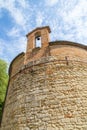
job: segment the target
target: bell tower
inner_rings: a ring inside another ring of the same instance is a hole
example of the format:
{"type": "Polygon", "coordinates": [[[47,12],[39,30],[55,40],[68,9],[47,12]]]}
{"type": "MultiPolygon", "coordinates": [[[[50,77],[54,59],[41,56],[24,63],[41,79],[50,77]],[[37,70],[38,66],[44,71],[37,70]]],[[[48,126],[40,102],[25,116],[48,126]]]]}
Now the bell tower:
{"type": "Polygon", "coordinates": [[[27,39],[27,47],[25,57],[25,65],[27,63],[30,58],[32,58],[33,54],[32,56],[32,53],[35,48],[41,50],[41,49],[45,49],[49,44],[49,33],[51,32],[49,26],[44,26],[46,27],[40,27],[35,29],[31,32],[26,35],[27,39]]]}

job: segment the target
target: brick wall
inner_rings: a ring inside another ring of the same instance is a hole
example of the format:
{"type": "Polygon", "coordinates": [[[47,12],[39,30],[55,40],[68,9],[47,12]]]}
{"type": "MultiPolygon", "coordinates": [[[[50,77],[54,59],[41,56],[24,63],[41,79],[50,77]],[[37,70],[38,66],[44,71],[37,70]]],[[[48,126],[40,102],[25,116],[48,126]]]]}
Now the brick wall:
{"type": "Polygon", "coordinates": [[[87,51],[82,48],[78,46],[76,48],[73,44],[73,46],[69,45],[68,46],[66,41],[64,46],[63,44],[62,46],[62,42],[61,45],[58,45],[58,43],[55,45],[50,46],[50,51],[51,55],[55,56],[54,55],[60,56],[59,57],[59,59],[63,59],[61,58],[66,57],[71,60],[77,60],[77,61],[81,60],[86,62],[87,60],[87,51]]]}
{"type": "Polygon", "coordinates": [[[6,100],[5,109],[3,114],[2,125],[2,129],[0,130],[74,130],[86,130],[87,128],[87,97],[87,63],[85,62],[75,60],[69,61],[68,60],[68,65],[64,57],[60,61],[59,56],[49,56],[45,58],[42,58],[34,62],[30,62],[21,72],[17,74],[11,79],[6,100]]]}
{"type": "Polygon", "coordinates": [[[25,55],[26,54],[22,53],[18,55],[11,63],[9,71],[10,75],[10,77],[11,77],[17,73],[24,65],[24,59],[25,55]]]}

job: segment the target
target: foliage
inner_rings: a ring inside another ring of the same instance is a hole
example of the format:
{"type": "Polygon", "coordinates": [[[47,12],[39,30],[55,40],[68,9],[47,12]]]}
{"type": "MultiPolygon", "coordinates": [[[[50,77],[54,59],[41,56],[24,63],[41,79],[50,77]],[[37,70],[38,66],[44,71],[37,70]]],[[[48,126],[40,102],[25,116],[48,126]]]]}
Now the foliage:
{"type": "Polygon", "coordinates": [[[6,90],[8,82],[8,78],[7,69],[7,63],[4,61],[0,59],[0,118],[2,114],[2,108],[5,97],[6,90]]]}

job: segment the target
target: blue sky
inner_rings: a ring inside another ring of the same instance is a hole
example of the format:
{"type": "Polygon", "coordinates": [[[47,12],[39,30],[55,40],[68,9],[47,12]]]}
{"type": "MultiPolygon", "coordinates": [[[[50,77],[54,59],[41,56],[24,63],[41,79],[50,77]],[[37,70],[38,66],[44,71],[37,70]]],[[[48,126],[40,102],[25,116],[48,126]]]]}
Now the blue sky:
{"type": "Polygon", "coordinates": [[[0,0],[0,58],[6,60],[9,64],[12,60],[12,59],[20,53],[23,52],[25,52],[26,48],[27,39],[26,38],[26,34],[34,29],[34,28],[42,26],[47,26],[49,25],[51,29],[50,39],[51,41],[60,40],[66,40],[76,42],[87,45],[87,0],[0,0]]]}

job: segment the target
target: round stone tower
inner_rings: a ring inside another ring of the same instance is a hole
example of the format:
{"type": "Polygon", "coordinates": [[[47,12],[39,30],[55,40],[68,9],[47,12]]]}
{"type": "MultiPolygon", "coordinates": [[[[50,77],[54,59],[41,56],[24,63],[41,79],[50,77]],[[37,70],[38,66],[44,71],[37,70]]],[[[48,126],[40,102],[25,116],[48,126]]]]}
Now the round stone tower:
{"type": "Polygon", "coordinates": [[[12,62],[10,66],[9,73],[10,76],[8,88],[6,96],[1,125],[1,130],[87,130],[87,46],[67,41],[60,41],[50,42],[49,39],[50,28],[47,26],[45,27],[37,28],[31,32],[27,34],[27,49],[25,54],[23,53],[19,54],[12,62]]]}

